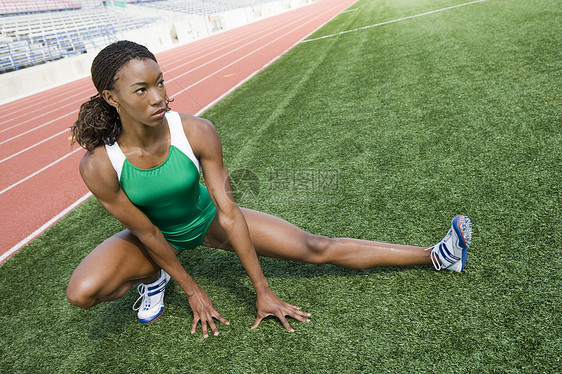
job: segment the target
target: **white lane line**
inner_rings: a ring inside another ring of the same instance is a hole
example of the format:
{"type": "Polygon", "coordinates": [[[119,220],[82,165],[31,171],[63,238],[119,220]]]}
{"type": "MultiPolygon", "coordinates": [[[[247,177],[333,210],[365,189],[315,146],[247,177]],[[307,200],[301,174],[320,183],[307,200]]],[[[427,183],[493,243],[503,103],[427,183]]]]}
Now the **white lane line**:
{"type": "Polygon", "coordinates": [[[203,78],[189,86],[169,97],[173,98],[178,95],[197,85],[202,82],[233,65],[243,60],[252,55],[271,44],[301,28],[307,24],[322,16],[326,13],[332,10],[331,9],[311,19],[307,22],[302,24],[288,32],[267,43],[229,64],[217,70],[211,74],[203,78]]]}
{"type": "Polygon", "coordinates": [[[70,131],[69,129],[66,129],[62,131],[42,140],[42,141],[36,143],[28,147],[1,160],[0,159],[0,163],[2,163],[25,152],[33,148],[62,134],[66,133],[70,131]]]}
{"type": "MultiPolygon", "coordinates": [[[[27,115],[38,112],[45,109],[45,106],[53,103],[66,102],[75,97],[78,96],[82,97],[84,89],[82,86],[78,86],[74,89],[69,89],[65,91],[61,89],[54,92],[48,97],[44,99],[39,99],[39,101],[33,102],[33,109],[26,105],[20,108],[10,108],[14,105],[0,104],[0,111],[2,112],[0,115],[0,127],[27,115]],[[16,116],[16,114],[20,113],[23,112],[23,113],[16,116]]],[[[28,94],[19,100],[27,99],[34,94],[28,94]]],[[[6,131],[11,128],[3,128],[0,132],[6,131]]],[[[49,89],[46,89],[42,92],[48,93],[49,89]]],[[[79,80],[78,78],[75,82],[79,80]]]]}
{"type": "Polygon", "coordinates": [[[77,149],[67,154],[46,166],[15,183],[8,187],[3,190],[0,191],[0,195],[8,191],[31,178],[63,160],[77,152],[84,149],[80,148],[77,148],[77,149]]]}
{"type": "Polygon", "coordinates": [[[47,229],[87,199],[93,195],[89,192],[83,196],[79,199],[47,222],[36,230],[31,234],[14,246],[9,250],[0,256],[0,264],[2,262],[38,236],[47,229]]]}
{"type": "Polygon", "coordinates": [[[319,40],[341,35],[349,33],[367,29],[384,25],[406,20],[414,18],[432,14],[444,11],[469,5],[479,3],[486,1],[487,0],[477,0],[469,2],[448,7],[419,14],[401,18],[379,23],[361,27],[359,28],[343,31],[334,34],[326,35],[321,37],[310,39],[305,40],[300,43],[305,43],[319,40]]]}
{"type": "Polygon", "coordinates": [[[339,14],[335,14],[335,15],[321,25],[320,25],[284,51],[280,54],[265,64],[260,68],[256,70],[248,76],[226,92],[210,103],[196,113],[195,116],[199,116],[231,93],[243,84],[248,81],[257,74],[265,69],[297,45],[304,39],[311,35],[326,24],[335,18],[339,14]]]}
{"type": "MultiPolygon", "coordinates": [[[[267,37],[293,25],[294,24],[302,23],[301,19],[308,19],[311,15],[304,15],[294,20],[289,23],[284,23],[281,27],[273,29],[274,30],[257,38],[253,38],[245,44],[224,54],[217,57],[179,75],[175,76],[167,82],[177,81],[178,79],[220,59],[261,40],[267,37]]],[[[191,62],[189,61],[168,71],[168,73],[191,62]]],[[[283,35],[282,37],[289,34],[293,31],[307,24],[305,23],[300,26],[283,35]]],[[[176,95],[184,91],[185,89],[171,96],[172,99],[176,95]]],[[[201,57],[205,57],[214,53],[214,51],[211,52],[201,57]]],[[[313,18],[308,22],[312,21],[319,16],[317,15],[313,18]]],[[[208,78],[209,76],[196,83],[197,84],[208,78]]],[[[245,58],[251,54],[248,54],[242,58],[245,58]]],[[[224,67],[223,69],[232,65],[231,64],[224,67]]],[[[270,43],[264,45],[266,46],[270,44],[270,43]]],[[[273,40],[276,41],[280,38],[273,40]]]]}
{"type": "MultiPolygon", "coordinates": [[[[54,119],[36,127],[21,133],[10,138],[0,142],[0,146],[1,145],[25,135],[39,129],[64,118],[74,114],[78,112],[78,110],[74,110],[74,111],[69,112],[66,114],[58,117],[54,119]]],[[[56,111],[56,108],[55,110],[52,111],[56,111]]]]}
{"type": "MultiPolygon", "coordinates": [[[[235,44],[241,43],[247,40],[251,41],[240,47],[226,53],[211,61],[214,61],[254,42],[256,42],[271,34],[289,26],[303,19],[307,18],[311,15],[299,15],[300,18],[288,23],[290,21],[280,20],[274,24],[269,25],[267,29],[260,30],[260,34],[270,29],[274,30],[256,39],[255,31],[246,30],[235,38],[230,38],[230,40],[225,40],[217,44],[217,46],[224,45],[219,48],[212,46],[206,46],[205,50],[198,52],[203,53],[206,49],[211,51],[202,55],[194,59],[192,58],[184,58],[192,51],[187,50],[180,55],[182,59],[186,59],[186,62],[176,65],[167,72],[170,73],[175,70],[183,68],[184,66],[206,57],[224,49],[228,48],[235,44]]],[[[189,71],[190,72],[208,64],[206,63],[189,71]]],[[[183,73],[184,76],[187,73],[183,73]]]]}
{"type": "MultiPolygon", "coordinates": [[[[58,105],[59,102],[69,102],[65,105],[61,106],[57,106],[47,112],[42,112],[38,114],[33,117],[5,128],[0,129],[0,133],[7,131],[52,113],[56,111],[76,104],[82,102],[85,98],[83,95],[85,90],[83,88],[78,94],[74,95],[69,95],[63,100],[57,100],[59,101],[51,100],[45,104],[49,104],[58,105]],[[78,96],[78,100],[72,101],[68,101],[74,98],[78,96]]],[[[29,110],[25,113],[21,114],[20,116],[8,118],[5,122],[0,122],[0,126],[5,124],[12,123],[24,116],[45,110],[45,106],[40,102],[36,103],[33,103],[33,107],[39,108],[34,110],[29,110]]]]}

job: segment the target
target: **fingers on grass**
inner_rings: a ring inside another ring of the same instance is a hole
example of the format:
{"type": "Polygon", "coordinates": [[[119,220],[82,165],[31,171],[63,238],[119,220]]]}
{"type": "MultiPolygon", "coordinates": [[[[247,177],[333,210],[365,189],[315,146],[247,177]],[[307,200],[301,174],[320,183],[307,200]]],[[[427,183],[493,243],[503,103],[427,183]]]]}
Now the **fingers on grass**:
{"type": "Polygon", "coordinates": [[[292,328],[287,320],[284,315],[279,315],[278,317],[281,322],[286,329],[291,332],[294,332],[294,329],[292,328]]]}
{"type": "Polygon", "coordinates": [[[219,334],[219,332],[215,324],[213,319],[211,318],[209,321],[209,325],[211,329],[212,333],[213,331],[214,336],[218,336],[219,334]]]}
{"type": "Polygon", "coordinates": [[[265,318],[272,315],[273,314],[269,314],[261,315],[259,313],[254,323],[251,327],[251,329],[254,329],[258,327],[264,318],[265,318]]]}
{"type": "Polygon", "coordinates": [[[194,334],[196,330],[197,325],[200,320],[198,317],[194,317],[192,326],[191,330],[191,334],[194,334]]]}
{"type": "Polygon", "coordinates": [[[287,311],[286,311],[285,315],[295,319],[301,322],[308,322],[310,321],[306,318],[311,316],[311,314],[306,312],[302,311],[300,307],[289,304],[288,303],[289,307],[287,311]]]}
{"type": "Polygon", "coordinates": [[[213,316],[201,318],[198,317],[194,318],[193,323],[191,329],[191,334],[194,334],[196,331],[198,323],[201,322],[202,330],[204,338],[208,338],[208,328],[210,328],[214,336],[218,336],[219,332],[213,318],[216,318],[220,322],[226,325],[230,324],[228,320],[227,320],[219,314],[217,312],[216,316],[213,316]]]}
{"type": "Polygon", "coordinates": [[[223,324],[228,325],[230,324],[228,320],[218,313],[217,312],[215,318],[220,322],[223,324]]]}
{"type": "Polygon", "coordinates": [[[300,309],[297,310],[293,309],[292,311],[288,311],[285,316],[288,316],[300,322],[305,322],[303,323],[310,322],[311,321],[307,318],[311,316],[311,314],[300,310],[300,309]]]}

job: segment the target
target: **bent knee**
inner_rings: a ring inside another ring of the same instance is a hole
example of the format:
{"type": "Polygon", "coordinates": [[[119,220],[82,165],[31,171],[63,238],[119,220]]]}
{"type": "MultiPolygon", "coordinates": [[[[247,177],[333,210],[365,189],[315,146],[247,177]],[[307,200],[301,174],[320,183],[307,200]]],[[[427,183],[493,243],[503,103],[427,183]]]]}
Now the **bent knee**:
{"type": "Polygon", "coordinates": [[[329,250],[332,243],[333,239],[325,236],[308,234],[305,239],[305,243],[309,254],[308,262],[319,264],[323,264],[329,262],[330,254],[329,250]]]}
{"type": "Polygon", "coordinates": [[[96,292],[96,287],[90,282],[86,280],[74,281],[71,279],[66,291],[66,296],[70,303],[75,306],[79,307],[83,309],[87,309],[93,306],[97,303],[95,298],[96,292]]]}

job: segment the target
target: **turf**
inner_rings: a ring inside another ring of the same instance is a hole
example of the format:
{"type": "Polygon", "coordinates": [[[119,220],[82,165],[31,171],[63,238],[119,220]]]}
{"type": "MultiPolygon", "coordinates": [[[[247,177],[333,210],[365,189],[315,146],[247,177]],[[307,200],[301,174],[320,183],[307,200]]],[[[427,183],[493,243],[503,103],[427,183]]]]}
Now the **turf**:
{"type": "MultiPolygon", "coordinates": [[[[559,1],[489,1],[301,44],[203,115],[216,124],[223,142],[227,167],[231,170],[240,205],[276,214],[314,233],[429,246],[442,238],[453,216],[462,212],[473,220],[475,232],[466,269],[461,275],[427,268],[380,268],[363,271],[262,259],[262,267],[275,293],[313,314],[311,324],[292,323],[296,333],[287,333],[275,319],[266,319],[257,331],[248,330],[255,317],[254,295],[250,283],[234,255],[205,248],[182,254],[179,260],[210,295],[216,307],[232,324],[220,327],[220,337],[203,338],[189,333],[192,315],[185,297],[174,282],[167,290],[165,314],[149,326],[142,326],[130,308],[137,296],[133,290],[121,299],[85,311],[72,307],[65,299],[65,288],[74,268],[92,248],[122,227],[91,199],[0,267],[0,372],[100,372],[107,373],[152,372],[312,373],[323,372],[560,372],[562,349],[560,230],[562,139],[562,28],[559,1]]],[[[310,37],[318,37],[451,6],[463,1],[427,0],[361,1],[310,37]]]]}

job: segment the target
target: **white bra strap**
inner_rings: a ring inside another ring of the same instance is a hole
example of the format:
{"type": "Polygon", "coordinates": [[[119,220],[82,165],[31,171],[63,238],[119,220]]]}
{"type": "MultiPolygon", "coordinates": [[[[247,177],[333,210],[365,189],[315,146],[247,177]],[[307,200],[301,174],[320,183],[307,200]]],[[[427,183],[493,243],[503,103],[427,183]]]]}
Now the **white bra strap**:
{"type": "Polygon", "coordinates": [[[195,165],[200,174],[201,168],[199,161],[194,154],[189,142],[185,134],[182,123],[181,118],[179,113],[175,112],[169,112],[165,114],[168,121],[171,137],[171,144],[177,148],[190,158],[195,165]]]}
{"type": "Polygon", "coordinates": [[[124,162],[126,158],[124,154],[117,143],[116,141],[112,146],[105,144],[105,148],[112,165],[116,172],[120,182],[121,173],[123,166],[124,162]]]}

